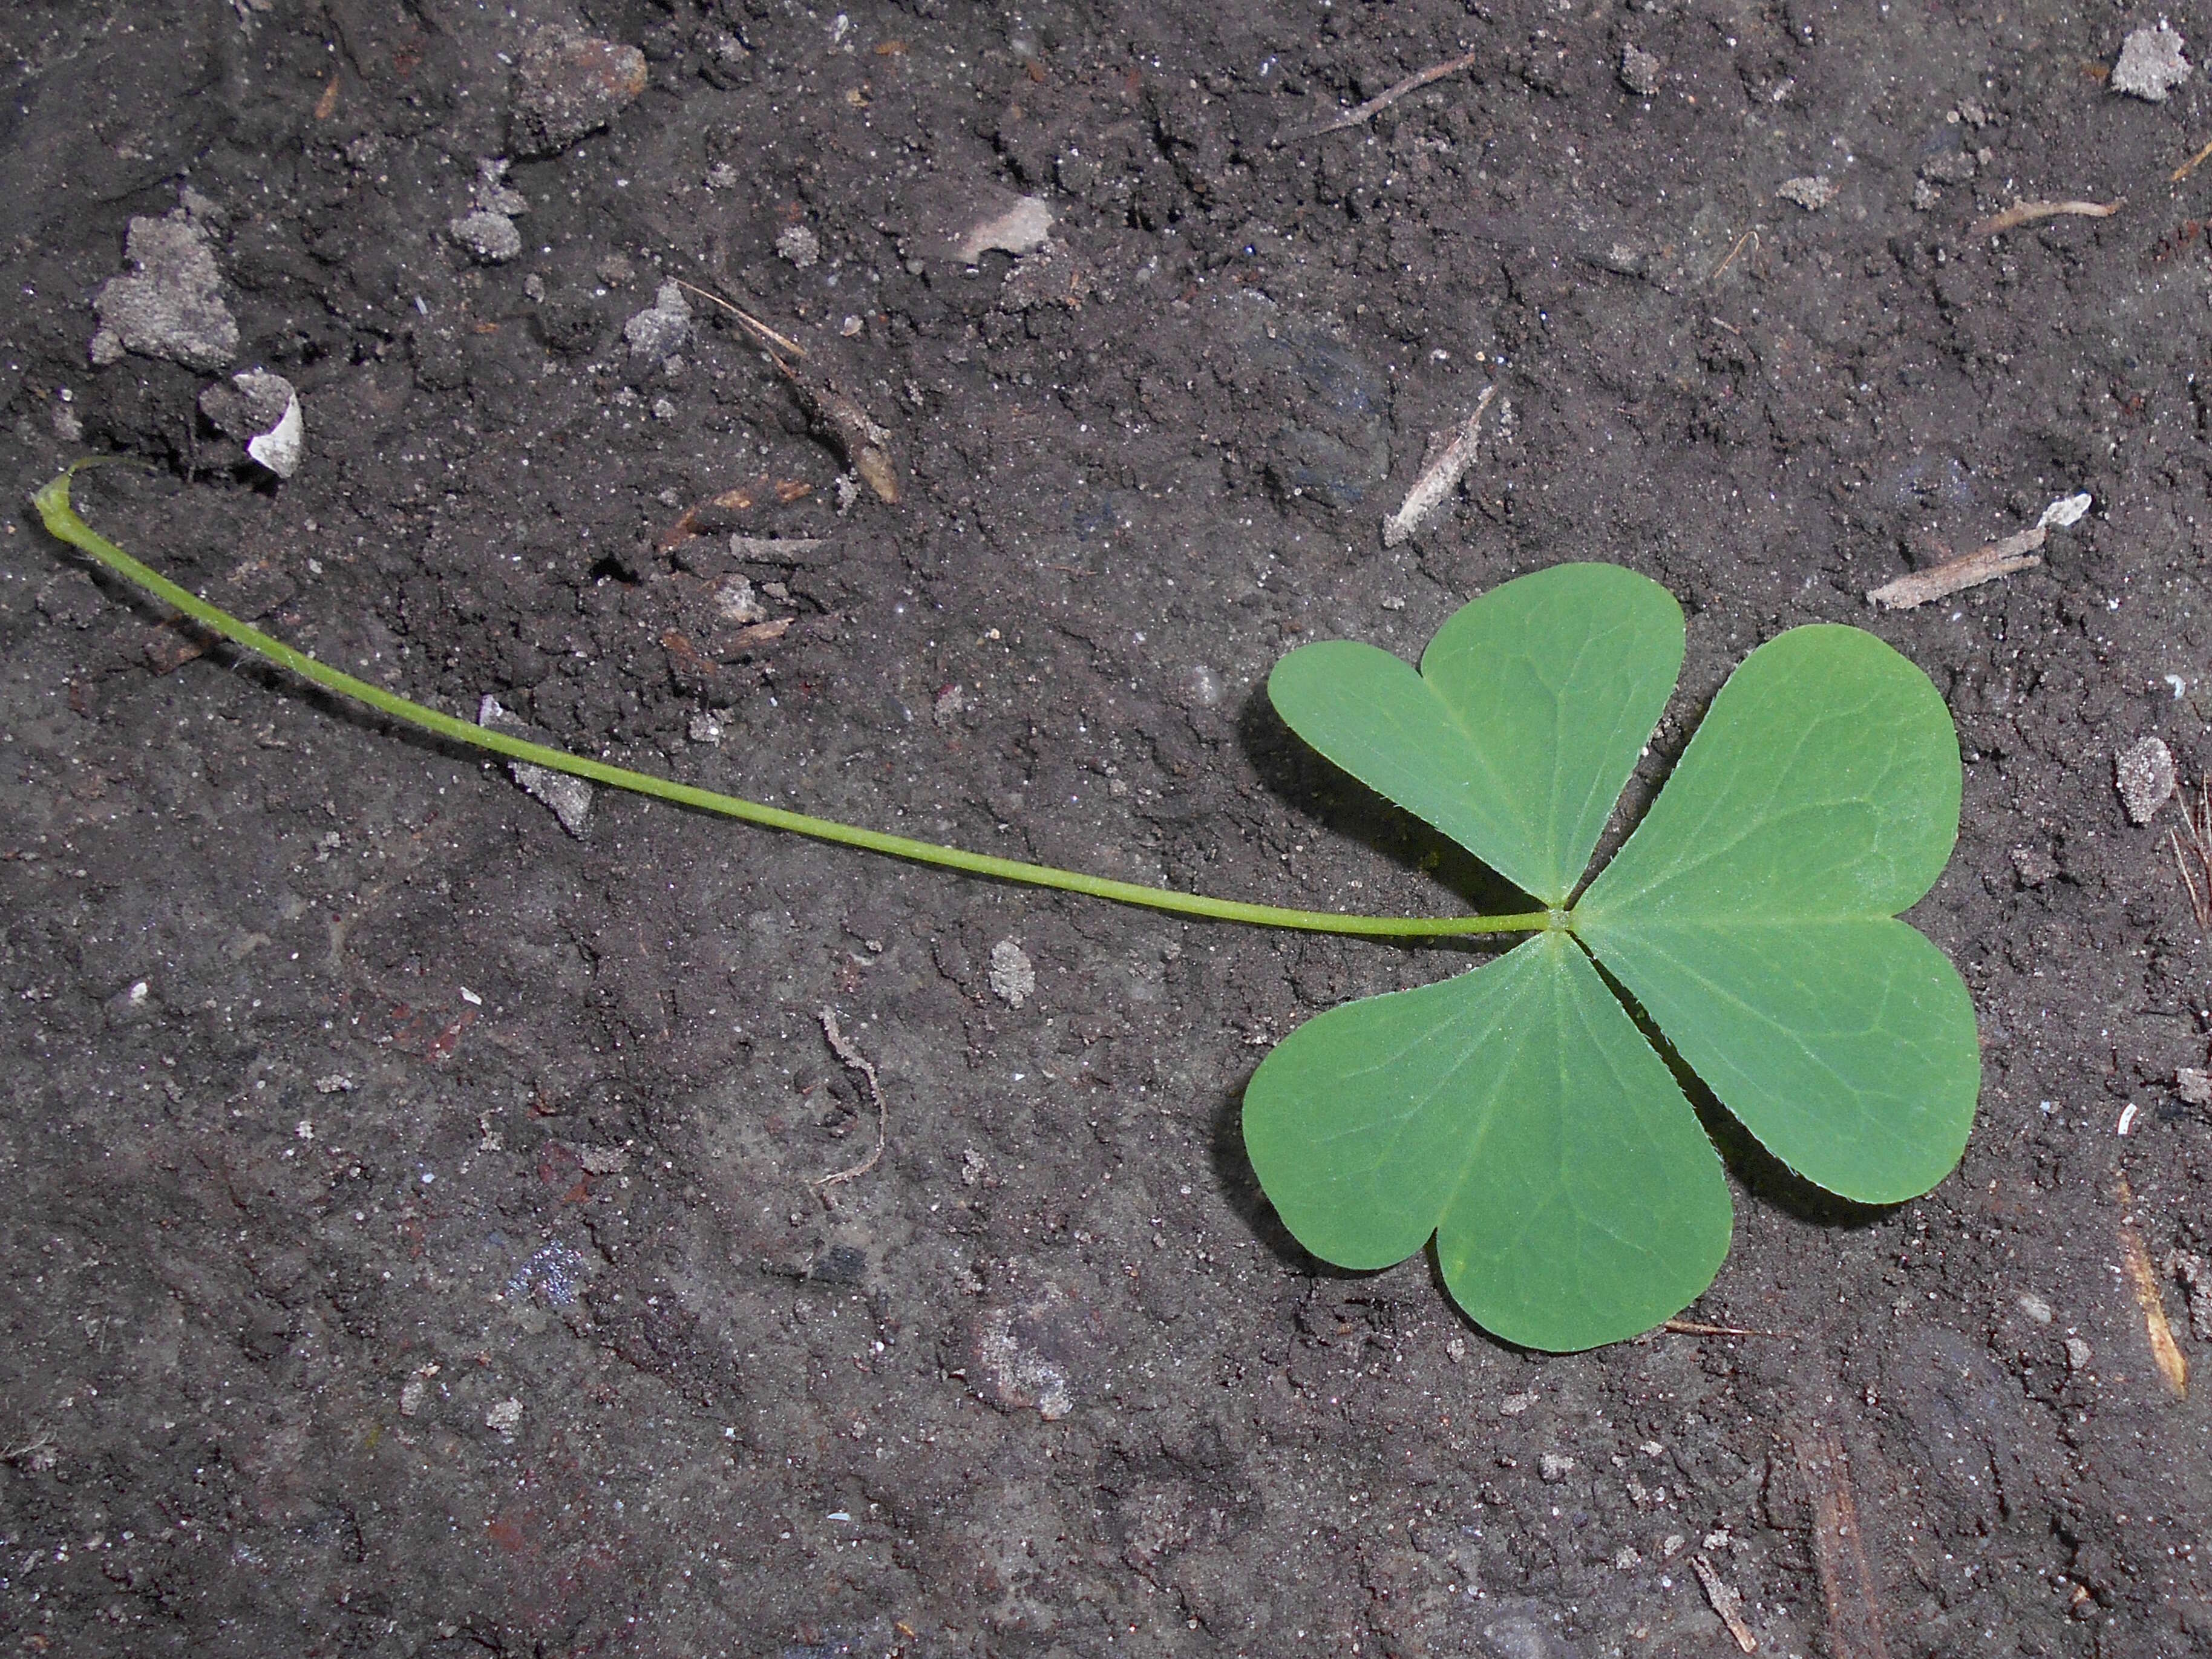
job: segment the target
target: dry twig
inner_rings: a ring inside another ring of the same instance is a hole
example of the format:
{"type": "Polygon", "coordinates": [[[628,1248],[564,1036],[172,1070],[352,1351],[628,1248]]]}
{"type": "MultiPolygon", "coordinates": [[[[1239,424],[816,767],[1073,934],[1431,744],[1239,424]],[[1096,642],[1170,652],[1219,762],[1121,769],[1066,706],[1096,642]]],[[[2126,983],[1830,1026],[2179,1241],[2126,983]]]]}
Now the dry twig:
{"type": "Polygon", "coordinates": [[[1445,501],[1475,458],[1479,422],[1496,394],[1495,383],[1483,388],[1472,411],[1454,433],[1432,436],[1423,468],[1397,512],[1383,520],[1382,539],[1385,548],[1395,547],[1411,538],[1445,501]]]}
{"type": "Polygon", "coordinates": [[[798,365],[810,359],[804,347],[722,296],[678,278],[679,285],[726,308],[769,352],[777,369],[790,381],[812,422],[835,439],[850,466],[884,503],[897,504],[901,493],[896,467],[890,454],[890,433],[866,414],[856,400],[837,386],[832,375],[815,367],[802,371],[798,365]]]}
{"type": "Polygon", "coordinates": [[[855,1179],[875,1167],[886,1151],[888,1109],[875,1067],[843,1034],[835,1012],[825,1006],[817,1012],[825,1039],[839,1062],[862,1076],[877,1111],[877,1132],[874,1147],[861,1161],[846,1169],[817,1179],[813,1184],[820,1191],[855,1179]]]}
{"type": "Polygon", "coordinates": [[[2203,935],[2212,941],[2212,784],[2200,779],[2198,799],[2193,807],[2184,793],[2180,828],[2169,830],[2170,843],[2193,916],[2203,935]]]}
{"type": "Polygon", "coordinates": [[[1834,1659],[1887,1659],[1878,1598],[1860,1527],[1845,1451],[1833,1431],[1825,1425],[1813,1423],[1797,1433],[1792,1450],[1812,1504],[1814,1557],[1826,1617],[1830,1652],[1834,1659]]]}
{"type": "Polygon", "coordinates": [[[2107,204],[2080,200],[2024,200],[1971,226],[1968,234],[1977,237],[1998,234],[2058,216],[2109,217],[2118,212],[2124,204],[2124,198],[2107,204]]]}
{"type": "Polygon", "coordinates": [[[2047,540],[2047,529],[2040,524],[1985,546],[1975,552],[1897,579],[1867,592],[1869,603],[1887,609],[1911,608],[2043,563],[2039,550],[2047,540]]]}
{"type": "Polygon", "coordinates": [[[808,355],[801,345],[775,330],[764,322],[720,295],[680,278],[675,278],[679,286],[722,307],[738,318],[742,325],[773,353],[787,353],[798,359],[805,359],[808,355]]]}
{"type": "Polygon", "coordinates": [[[1478,50],[1422,70],[1399,82],[1375,97],[1336,115],[1317,122],[1296,125],[1279,132],[1272,142],[1278,145],[1299,138],[1319,136],[1362,124],[1405,96],[1438,80],[1468,69],[1485,54],[1478,50]]]}
{"type": "Polygon", "coordinates": [[[1791,1334],[1784,1332],[1733,1327],[1677,1319],[1663,1321],[1661,1328],[1670,1333],[1697,1335],[1768,1338],[1784,1340],[1795,1340],[1791,1334]]]}
{"type": "MultiPolygon", "coordinates": [[[[1710,283],[1717,280],[1748,242],[1755,248],[1759,244],[1759,228],[1755,226],[1747,229],[1739,237],[1722,260],[1716,267],[1706,280],[1710,283]]],[[[1741,337],[1741,331],[1731,329],[1731,332],[1737,332],[1741,337]]]]}
{"type": "Polygon", "coordinates": [[[2212,143],[2209,143],[2178,167],[2169,175],[2169,183],[2177,184],[2183,181],[2208,159],[2212,159],[2212,143]]]}
{"type": "Polygon", "coordinates": [[[1742,1653],[1748,1655],[1757,1651],[1758,1641],[1741,1614],[1742,1595],[1724,1582],[1706,1556],[1699,1553],[1691,1556],[1691,1565],[1715,1613],[1720,1618],[1742,1653]]]}
{"type": "Polygon", "coordinates": [[[1977,552],[1899,579],[1868,592],[1869,603],[1891,609],[1910,608],[2042,563],[2033,552],[2044,545],[2051,527],[2067,528],[2078,522],[2092,505],[2092,497],[2085,492],[2051,501],[2033,527],[1979,549],[1977,552]]]}

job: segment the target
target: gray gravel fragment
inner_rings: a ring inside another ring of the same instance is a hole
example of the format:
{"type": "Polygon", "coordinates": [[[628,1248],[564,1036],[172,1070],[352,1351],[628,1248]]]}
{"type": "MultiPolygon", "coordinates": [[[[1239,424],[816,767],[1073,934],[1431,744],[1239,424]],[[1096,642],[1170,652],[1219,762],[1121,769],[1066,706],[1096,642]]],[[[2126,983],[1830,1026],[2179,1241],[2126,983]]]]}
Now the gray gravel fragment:
{"type": "Polygon", "coordinates": [[[681,285],[672,281],[659,285],[653,306],[632,316],[623,330],[634,357],[659,361],[677,351],[689,339],[692,313],[681,285]]]}
{"type": "Polygon", "coordinates": [[[1015,940],[1006,938],[993,945],[988,981],[992,993],[1018,1010],[1036,990],[1036,979],[1033,963],[1015,940]]]}
{"type": "Polygon", "coordinates": [[[2146,825],[2177,789],[2176,767],[2167,746],[2156,737],[2146,737],[2116,754],[2114,763],[2116,787],[2130,822],[2138,826],[2146,825]]]}
{"type": "Polygon", "coordinates": [[[2184,38],[2162,17],[2154,27],[2138,28],[2126,37],[2106,84],[2111,92],[2155,102],[2164,102],[2172,88],[2186,81],[2192,70],[2184,54],[2184,38]]]}
{"type": "Polygon", "coordinates": [[[133,217],[128,224],[125,253],[136,271],[110,278],[94,300],[100,326],[90,341],[89,359],[96,365],[112,364],[128,352],[172,361],[204,371],[217,369],[231,360],[238,346],[239,327],[222,297],[219,271],[207,237],[212,204],[186,191],[186,204],[161,218],[133,217]]]}
{"type": "Polygon", "coordinates": [[[449,221],[448,230],[453,239],[479,261],[495,264],[515,258],[523,246],[520,233],[511,219],[504,215],[480,208],[449,221]]]}
{"type": "Polygon", "coordinates": [[[1840,193],[1839,187],[1825,176],[1801,176],[1787,179],[1778,188],[1776,194],[1778,198],[1791,202],[1809,212],[1817,212],[1831,205],[1840,193]]]}
{"type": "Polygon", "coordinates": [[[819,239],[813,230],[803,225],[793,225],[785,228],[775,239],[775,250],[780,256],[799,269],[807,269],[817,263],[820,256],[819,239]]]}
{"type": "Polygon", "coordinates": [[[527,158],[556,155],[590,132],[605,126],[645,89],[647,76],[646,60],[638,49],[556,26],[546,26],[533,35],[521,53],[509,119],[510,144],[515,155],[527,158]]]}
{"type": "Polygon", "coordinates": [[[483,157],[477,159],[478,173],[471,191],[477,206],[487,211],[514,218],[528,212],[530,204],[527,198],[507,184],[506,178],[510,164],[505,157],[483,157]]]}
{"type": "Polygon", "coordinates": [[[1658,90],[1662,68],[1660,58],[1631,44],[1625,46],[1618,74],[1623,86],[1638,96],[1650,97],[1658,90]]]}
{"type": "MultiPolygon", "coordinates": [[[[594,791],[592,784],[584,779],[520,761],[508,763],[514,780],[528,793],[545,805],[568,834],[580,840],[586,836],[594,791]]],[[[493,696],[486,695],[480,701],[477,724],[526,738],[535,736],[527,726],[504,708],[493,696]]]]}

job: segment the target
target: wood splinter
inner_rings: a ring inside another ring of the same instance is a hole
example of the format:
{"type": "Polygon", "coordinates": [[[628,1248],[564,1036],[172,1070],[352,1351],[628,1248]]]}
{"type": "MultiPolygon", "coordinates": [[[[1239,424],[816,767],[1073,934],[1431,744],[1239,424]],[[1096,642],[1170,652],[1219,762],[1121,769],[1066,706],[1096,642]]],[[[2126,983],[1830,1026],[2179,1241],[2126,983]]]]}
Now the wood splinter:
{"type": "Polygon", "coordinates": [[[1723,1581],[1708,1558],[1700,1553],[1691,1557],[1690,1562],[1708,1601],[1743,1654],[1755,1653],[1759,1644],[1742,1616],[1742,1595],[1723,1581]]]}
{"type": "Polygon", "coordinates": [[[2161,1290],[2132,1212],[2133,1193],[2124,1174],[2116,1179],[2115,1192],[2123,1211],[2118,1225],[2119,1242],[2127,1277],[2145,1322],[2146,1335],[2154,1364],[2171,1393],[2178,1399],[2186,1397],[2188,1380],[2187,1362],[2174,1340],[2164,1306],[2161,1290]]]}
{"type": "Polygon", "coordinates": [[[1483,388],[1472,411],[1455,430],[1433,435],[1422,469],[1398,511],[1383,520],[1382,540],[1385,548],[1395,548],[1410,538],[1443,504],[1476,457],[1479,423],[1498,390],[1494,383],[1483,388]]]}
{"type": "Polygon", "coordinates": [[[2062,216],[2103,218],[2116,215],[2125,204],[2124,198],[2107,204],[2082,200],[2023,200],[1971,226],[1968,234],[1977,237],[1996,234],[2062,216]]]}
{"type": "Polygon", "coordinates": [[[1813,1553],[1826,1619],[1828,1649],[1834,1659],[1887,1659],[1879,1599],[1860,1526],[1845,1451],[1832,1428],[1814,1422],[1802,1427],[1793,1437],[1794,1458],[1811,1504],[1813,1553]]]}
{"type": "Polygon", "coordinates": [[[2043,563],[2038,550],[2046,543],[2050,528],[2071,526],[2085,514],[2092,501],[2083,493],[2051,502],[2033,526],[1984,546],[1973,553],[1905,575],[1868,592],[1869,604],[1891,610],[1912,608],[2043,563]]]}

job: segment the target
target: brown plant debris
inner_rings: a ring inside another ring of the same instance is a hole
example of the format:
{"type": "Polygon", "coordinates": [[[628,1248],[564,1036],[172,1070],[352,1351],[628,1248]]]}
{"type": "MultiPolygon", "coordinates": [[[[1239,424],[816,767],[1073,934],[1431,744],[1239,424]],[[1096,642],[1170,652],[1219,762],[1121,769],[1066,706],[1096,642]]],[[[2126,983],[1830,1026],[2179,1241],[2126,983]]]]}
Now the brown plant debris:
{"type": "Polygon", "coordinates": [[[1362,124],[1409,94],[1441,79],[1471,68],[1485,54],[1477,50],[1423,70],[1393,84],[1379,94],[1348,110],[1316,122],[1297,124],[1279,133],[1273,143],[1278,145],[1299,138],[1319,136],[1362,124]]]}
{"type": "Polygon", "coordinates": [[[2173,1338],[2165,1310],[2160,1285],[2132,1213],[2133,1194],[2124,1175],[2117,1177],[2115,1190],[2123,1211],[2118,1224],[2118,1237],[2127,1277],[2144,1319],[2146,1334],[2153,1360],[2170,1391],[2178,1399],[2187,1396],[2188,1366],[2173,1338]]]}
{"type": "Polygon", "coordinates": [[[1866,1551],[1851,1486],[1848,1456],[1832,1427],[1812,1423],[1796,1435],[1793,1449],[1796,1464],[1810,1499],[1813,1522],[1813,1552],[1827,1622],[1828,1646],[1832,1659],[1887,1659],[1878,1597],[1866,1551]]]}
{"type": "Polygon", "coordinates": [[[1742,1595],[1723,1580],[1709,1559],[1703,1553],[1691,1556],[1691,1565],[1715,1613],[1719,1617],[1742,1653],[1748,1655],[1758,1650],[1757,1638],[1742,1617],[1742,1595]]]}
{"type": "Polygon", "coordinates": [[[723,296],[679,278],[678,285],[724,307],[767,349],[776,368],[792,385],[815,427],[834,441],[852,469],[882,502],[895,506],[902,497],[897,470],[890,453],[890,430],[873,420],[830,374],[814,365],[805,348],[723,296]]]}
{"type": "Polygon", "coordinates": [[[1670,1319],[1661,1322],[1660,1329],[1671,1334],[1731,1337],[1759,1337],[1794,1341],[1794,1336],[1785,1332],[1735,1327],[1679,1319],[1670,1319]]]}
{"type": "Polygon", "coordinates": [[[2125,205],[2124,198],[2108,204],[2075,199],[2022,201],[1971,225],[1968,234],[1977,237],[2000,234],[2056,217],[2070,216],[2104,218],[2115,215],[2125,205]]]}
{"type": "Polygon", "coordinates": [[[2212,143],[2208,143],[2174,170],[2169,176],[2169,182],[2177,184],[2185,180],[2208,159],[2212,159],[2212,143]]]}
{"type": "Polygon", "coordinates": [[[1912,608],[1986,582],[2039,566],[2042,562],[2038,550],[2045,544],[2051,527],[2068,527],[2079,521],[2092,503],[2087,493],[2056,499],[2046,507],[2035,526],[1985,546],[1975,552],[1899,578],[1867,592],[1869,603],[1889,610],[1912,608]]]}
{"type": "Polygon", "coordinates": [[[2018,572],[2039,567],[2043,562],[2039,550],[2047,540],[2047,531],[2039,525],[1987,545],[1975,552],[1899,578],[1869,592],[1867,598],[1871,605],[1891,610],[1912,608],[2018,572]]]}
{"type": "Polygon", "coordinates": [[[828,1189],[854,1179],[868,1172],[881,1160],[886,1150],[888,1108],[875,1067],[845,1036],[834,1010],[825,1006],[818,1011],[818,1018],[826,1041],[838,1061],[863,1078],[877,1112],[877,1132],[873,1149],[862,1159],[852,1166],[817,1179],[813,1185],[827,1197],[828,1189]]]}

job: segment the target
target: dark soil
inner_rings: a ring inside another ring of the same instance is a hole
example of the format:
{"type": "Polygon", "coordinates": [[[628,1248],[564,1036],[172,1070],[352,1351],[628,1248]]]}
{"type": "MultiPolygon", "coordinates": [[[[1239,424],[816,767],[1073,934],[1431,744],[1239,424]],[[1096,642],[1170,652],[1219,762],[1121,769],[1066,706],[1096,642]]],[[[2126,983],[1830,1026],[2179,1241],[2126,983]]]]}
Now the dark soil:
{"type": "Polygon", "coordinates": [[[1516,572],[1594,556],[1646,570],[1685,601],[1690,660],[1656,766],[1750,647],[1805,620],[1870,625],[1933,675],[1956,713],[1969,763],[1958,854],[1914,920],[1960,965],[1981,1016],[1987,1083],[1963,1169],[1922,1202],[1838,1215],[1735,1147],[1735,1250],[1690,1331],[1559,1359],[1503,1348],[1455,1314],[1425,1256],[1374,1276],[1328,1271],[1286,1239],[1241,1160],[1237,1097],[1266,1044],[1319,1007],[1449,972],[1465,955],[1202,926],[900,866],[602,793],[580,839],[494,765],[408,735],[195,642],[16,518],[0,543],[0,973],[9,1069],[0,1406],[0,1631],[9,1653],[1705,1656],[1735,1652],[1692,1556],[1770,1655],[2155,1656],[2212,1651],[2207,1390],[2177,1398],[2157,1370],[2124,1243],[2131,1224],[2185,1356],[2204,1359],[2168,1255],[2212,1246],[2212,1126],[2173,1082],[2206,1060],[2208,951],[2156,821],[2130,825],[2113,791],[2113,751],[2159,733],[2192,781],[2212,760],[2207,685],[2207,172],[2169,180],[2212,131],[2202,76],[2154,106],[2103,84],[2133,13],[1797,0],[974,6],[736,0],[272,0],[21,4],[3,15],[0,473],[25,493],[88,450],[154,461],[84,482],[87,515],[139,555],[343,667],[471,716],[489,693],[551,741],[753,796],[963,845],[1242,897],[1402,912],[1460,903],[1426,836],[1301,755],[1265,708],[1265,671],[1301,638],[1356,636],[1411,655],[1455,606],[1516,572]],[[239,337],[220,374],[137,353],[92,368],[94,296],[188,185],[239,337]],[[836,433],[732,316],[696,294],[688,338],[638,353],[624,331],[672,276],[720,291],[805,347],[807,384],[882,424],[900,499],[854,485],[836,433]],[[541,21],[643,50],[647,86],[604,130],[562,140],[514,70],[541,21]],[[1917,611],[1870,611],[1865,589],[2017,530],[2077,489],[2097,503],[2037,568],[1917,611]],[[280,486],[199,412],[202,391],[259,366],[298,386],[307,453],[280,486]],[[1447,514],[1395,551],[1379,538],[1424,454],[1494,380],[1480,460],[1447,514]],[[495,156],[527,203],[514,258],[483,264],[447,229],[495,156]],[[1050,246],[966,265],[946,240],[1024,192],[1051,207],[1050,246]],[[1476,60],[1346,131],[1296,130],[1465,52],[1476,60]],[[2023,196],[2127,204],[1993,235],[1970,228],[2023,196]],[[889,1149],[851,1182],[877,1131],[866,1081],[825,1043],[824,1008],[882,1077],[889,1149]],[[989,984],[1009,939],[1036,975],[1018,1008],[989,984]],[[1822,175],[1838,194],[1812,211],[1775,192],[1822,175]]]}

